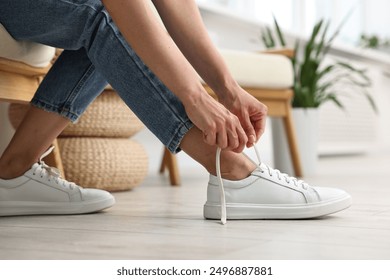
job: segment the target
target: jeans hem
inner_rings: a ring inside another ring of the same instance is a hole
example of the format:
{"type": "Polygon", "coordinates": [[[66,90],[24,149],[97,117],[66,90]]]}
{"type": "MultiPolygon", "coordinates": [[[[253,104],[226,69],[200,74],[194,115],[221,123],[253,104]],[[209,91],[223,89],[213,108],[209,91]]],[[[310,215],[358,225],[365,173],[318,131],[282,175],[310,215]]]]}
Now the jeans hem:
{"type": "Polygon", "coordinates": [[[64,109],[54,105],[47,103],[43,101],[39,100],[33,98],[30,103],[31,105],[35,107],[43,110],[47,112],[54,113],[68,119],[73,123],[77,122],[80,116],[77,114],[64,109]]]}
{"type": "Polygon", "coordinates": [[[183,138],[190,129],[194,126],[192,122],[189,120],[185,121],[187,122],[182,123],[182,124],[178,129],[174,136],[170,142],[167,146],[168,150],[170,151],[174,154],[176,154],[181,151],[180,145],[183,138]]]}

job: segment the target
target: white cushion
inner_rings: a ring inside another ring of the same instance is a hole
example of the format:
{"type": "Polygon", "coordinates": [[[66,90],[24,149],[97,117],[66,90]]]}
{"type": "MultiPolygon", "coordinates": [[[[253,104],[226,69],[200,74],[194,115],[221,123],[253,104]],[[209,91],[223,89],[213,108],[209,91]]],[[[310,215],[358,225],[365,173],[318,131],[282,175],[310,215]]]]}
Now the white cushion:
{"type": "Polygon", "coordinates": [[[263,54],[254,52],[231,50],[219,50],[232,74],[236,81],[242,86],[257,88],[263,88],[278,89],[291,88],[294,82],[292,65],[290,59],[282,55],[270,54],[263,54]]]}
{"type": "Polygon", "coordinates": [[[51,47],[36,43],[24,41],[16,41],[7,31],[0,23],[0,57],[6,58],[12,60],[23,62],[29,65],[36,67],[45,67],[49,64],[55,53],[55,49],[51,47]]]}

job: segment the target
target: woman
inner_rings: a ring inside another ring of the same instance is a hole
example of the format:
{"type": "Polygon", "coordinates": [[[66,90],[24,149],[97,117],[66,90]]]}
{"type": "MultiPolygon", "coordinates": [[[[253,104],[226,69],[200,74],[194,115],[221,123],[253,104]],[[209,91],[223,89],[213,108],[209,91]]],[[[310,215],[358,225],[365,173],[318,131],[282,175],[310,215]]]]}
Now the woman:
{"type": "Polygon", "coordinates": [[[52,142],[70,121],[76,121],[86,108],[109,82],[128,106],[161,141],[173,153],[183,150],[207,169],[210,175],[205,213],[206,218],[224,218],[224,195],[220,201],[219,185],[224,184],[227,199],[227,219],[304,218],[326,215],[347,208],[350,204],[350,196],[341,190],[326,188],[316,188],[263,165],[258,166],[241,154],[244,148],[253,146],[264,132],[267,108],[246,92],[235,82],[207,34],[195,2],[178,0],[153,0],[168,33],[156,18],[145,0],[38,0],[34,1],[14,0],[1,0],[0,22],[15,39],[33,41],[59,48],[65,49],[42,83],[31,102],[32,106],[0,160],[0,215],[41,214],[72,214],[98,211],[114,205],[114,199],[109,193],[98,190],[86,190],[61,178],[41,160],[52,142]],[[220,104],[211,98],[205,91],[199,80],[197,72],[218,96],[220,104]],[[217,180],[216,149],[222,149],[220,171],[223,179],[217,180]]]}

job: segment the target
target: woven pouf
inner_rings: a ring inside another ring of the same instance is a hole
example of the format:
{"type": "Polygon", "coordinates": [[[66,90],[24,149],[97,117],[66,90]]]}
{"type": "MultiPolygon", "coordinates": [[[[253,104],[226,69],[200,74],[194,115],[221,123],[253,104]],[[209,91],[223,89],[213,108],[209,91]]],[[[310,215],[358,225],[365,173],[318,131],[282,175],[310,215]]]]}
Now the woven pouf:
{"type": "Polygon", "coordinates": [[[147,174],[148,166],[148,161],[147,154],[142,145],[134,141],[127,139],[100,138],[82,137],[58,138],[66,179],[72,181],[84,187],[89,187],[107,190],[108,191],[120,191],[129,190],[140,184],[147,174]]]}
{"type": "MultiPolygon", "coordinates": [[[[142,123],[120,98],[117,93],[111,90],[105,90],[102,94],[97,97],[87,109],[77,122],[78,123],[68,125],[61,134],[61,136],[81,136],[96,137],[129,138],[144,128],[142,123]]],[[[17,104],[11,104],[9,111],[9,116],[11,123],[15,128],[18,127],[23,117],[27,111],[29,105],[17,104]]]]}
{"type": "Polygon", "coordinates": [[[110,137],[117,138],[115,137],[127,138],[132,136],[143,129],[144,125],[127,106],[118,95],[115,91],[105,90],[102,94],[98,96],[94,102],[89,106],[85,112],[75,124],[69,124],[61,134],[61,136],[82,136],[105,137],[110,137]]]}

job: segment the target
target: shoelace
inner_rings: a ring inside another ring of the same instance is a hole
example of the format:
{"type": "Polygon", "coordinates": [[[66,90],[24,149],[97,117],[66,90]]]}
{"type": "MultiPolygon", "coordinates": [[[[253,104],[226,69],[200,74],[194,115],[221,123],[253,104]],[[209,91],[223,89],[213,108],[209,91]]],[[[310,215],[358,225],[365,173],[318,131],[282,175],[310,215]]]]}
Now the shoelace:
{"type": "MultiPolygon", "coordinates": [[[[284,180],[288,184],[292,182],[296,187],[305,189],[305,190],[309,187],[305,182],[294,177],[289,176],[288,174],[282,173],[278,170],[274,169],[263,163],[262,163],[259,151],[255,145],[253,145],[256,155],[258,162],[258,166],[259,170],[263,173],[267,171],[271,177],[275,175],[278,177],[278,180],[284,180]]],[[[216,167],[217,177],[219,184],[219,188],[221,207],[221,222],[223,225],[227,223],[226,205],[226,201],[223,182],[221,174],[220,161],[221,149],[218,147],[216,155],[216,167]]]]}
{"type": "Polygon", "coordinates": [[[281,173],[279,170],[275,169],[274,169],[263,163],[260,165],[260,169],[262,173],[266,171],[263,170],[266,169],[267,170],[269,175],[272,177],[276,174],[276,175],[278,178],[278,180],[282,180],[284,179],[286,183],[290,184],[292,182],[295,186],[296,187],[301,188],[305,190],[308,189],[308,184],[303,181],[289,175],[285,173],[281,173]]]}
{"type": "Polygon", "coordinates": [[[33,173],[34,175],[39,173],[40,178],[47,178],[48,180],[49,181],[54,180],[55,183],[63,187],[68,188],[72,190],[76,187],[76,183],[66,181],[65,179],[61,178],[61,172],[56,168],[48,166],[43,160],[44,156],[45,157],[53,151],[55,147],[51,146],[39,159],[38,164],[34,170],[33,173]]]}

